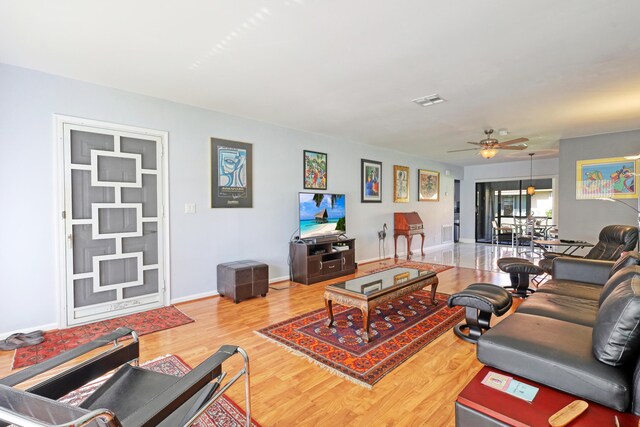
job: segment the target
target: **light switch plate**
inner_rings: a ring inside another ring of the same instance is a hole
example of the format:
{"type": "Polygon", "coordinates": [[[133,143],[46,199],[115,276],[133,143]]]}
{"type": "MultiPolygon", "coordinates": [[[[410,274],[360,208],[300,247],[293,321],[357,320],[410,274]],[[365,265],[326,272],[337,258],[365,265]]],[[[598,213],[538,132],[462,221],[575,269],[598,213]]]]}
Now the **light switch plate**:
{"type": "Polygon", "coordinates": [[[196,204],[194,203],[186,203],[185,206],[185,213],[188,214],[195,214],[196,212],[196,204]]]}

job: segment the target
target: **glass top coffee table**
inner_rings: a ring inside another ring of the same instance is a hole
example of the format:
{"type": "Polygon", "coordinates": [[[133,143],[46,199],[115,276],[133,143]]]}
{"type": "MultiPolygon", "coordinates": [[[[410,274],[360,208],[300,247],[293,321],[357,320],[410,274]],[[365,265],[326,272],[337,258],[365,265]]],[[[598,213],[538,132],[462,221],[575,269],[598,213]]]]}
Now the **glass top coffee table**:
{"type": "Polygon", "coordinates": [[[328,316],[327,327],[332,326],[334,319],[332,307],[333,302],[347,306],[360,308],[363,318],[363,338],[365,342],[369,342],[369,312],[379,305],[419,290],[427,286],[431,286],[431,297],[433,305],[437,305],[436,292],[438,281],[436,273],[432,271],[424,271],[412,268],[397,267],[327,286],[324,293],[325,304],[328,316]]]}

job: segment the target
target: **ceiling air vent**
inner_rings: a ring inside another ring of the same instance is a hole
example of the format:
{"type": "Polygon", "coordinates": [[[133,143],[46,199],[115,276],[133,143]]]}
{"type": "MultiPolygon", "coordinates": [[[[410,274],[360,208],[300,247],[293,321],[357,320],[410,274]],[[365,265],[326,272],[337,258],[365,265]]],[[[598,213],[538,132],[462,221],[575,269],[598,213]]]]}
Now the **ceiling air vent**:
{"type": "Polygon", "coordinates": [[[433,94],[415,99],[411,102],[413,102],[423,107],[440,103],[445,102],[445,99],[444,99],[437,94],[433,94]]]}

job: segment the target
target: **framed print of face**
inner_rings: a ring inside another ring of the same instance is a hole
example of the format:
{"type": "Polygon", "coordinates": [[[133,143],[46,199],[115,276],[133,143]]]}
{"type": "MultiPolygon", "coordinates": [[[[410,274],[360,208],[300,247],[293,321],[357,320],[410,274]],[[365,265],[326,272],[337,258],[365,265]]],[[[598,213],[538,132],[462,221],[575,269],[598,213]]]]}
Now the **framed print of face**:
{"type": "Polygon", "coordinates": [[[393,171],[394,173],[394,203],[405,203],[409,202],[409,167],[394,165],[393,171]]]}
{"type": "Polygon", "coordinates": [[[361,159],[361,203],[381,203],[382,200],[381,195],[381,187],[382,163],[377,161],[361,159]]]}
{"type": "Polygon", "coordinates": [[[211,138],[211,208],[252,208],[252,144],[221,139],[211,138]]]}
{"type": "Polygon", "coordinates": [[[439,201],[439,172],[425,170],[419,169],[418,182],[419,192],[418,199],[420,201],[439,201]]]}
{"type": "Polygon", "coordinates": [[[313,151],[304,150],[303,157],[303,172],[304,170],[303,185],[304,189],[314,189],[327,190],[327,154],[313,151]]]}

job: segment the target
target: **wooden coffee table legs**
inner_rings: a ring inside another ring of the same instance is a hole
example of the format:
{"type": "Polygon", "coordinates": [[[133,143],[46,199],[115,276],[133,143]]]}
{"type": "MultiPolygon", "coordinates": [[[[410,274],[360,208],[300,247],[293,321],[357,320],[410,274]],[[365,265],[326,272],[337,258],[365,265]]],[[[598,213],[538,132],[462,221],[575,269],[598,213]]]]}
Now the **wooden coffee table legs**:
{"type": "MultiPolygon", "coordinates": [[[[365,342],[369,342],[369,311],[368,306],[364,307],[360,307],[362,315],[363,326],[362,331],[362,337],[365,342]]],[[[328,319],[325,323],[326,327],[331,327],[334,322],[334,316],[332,306],[333,300],[325,295],[325,305],[327,313],[328,319]]]]}
{"type": "Polygon", "coordinates": [[[328,319],[325,323],[327,327],[331,327],[333,325],[334,319],[332,307],[332,300],[330,299],[325,295],[325,306],[327,311],[328,319]]]}

